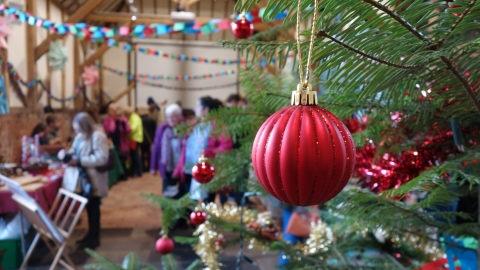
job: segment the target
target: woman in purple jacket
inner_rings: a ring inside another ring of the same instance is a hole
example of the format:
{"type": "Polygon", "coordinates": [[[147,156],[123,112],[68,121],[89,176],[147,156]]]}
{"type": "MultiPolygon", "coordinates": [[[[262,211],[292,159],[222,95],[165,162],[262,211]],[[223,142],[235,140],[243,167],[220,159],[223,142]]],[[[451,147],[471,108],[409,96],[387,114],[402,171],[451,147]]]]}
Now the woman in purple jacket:
{"type": "Polygon", "coordinates": [[[182,108],[176,104],[171,104],[165,108],[166,122],[157,127],[155,135],[151,157],[150,168],[151,174],[156,175],[158,170],[163,180],[163,196],[173,198],[179,193],[177,185],[177,179],[172,174],[177,165],[181,155],[184,141],[184,139],[175,135],[174,128],[183,121],[182,108]]]}

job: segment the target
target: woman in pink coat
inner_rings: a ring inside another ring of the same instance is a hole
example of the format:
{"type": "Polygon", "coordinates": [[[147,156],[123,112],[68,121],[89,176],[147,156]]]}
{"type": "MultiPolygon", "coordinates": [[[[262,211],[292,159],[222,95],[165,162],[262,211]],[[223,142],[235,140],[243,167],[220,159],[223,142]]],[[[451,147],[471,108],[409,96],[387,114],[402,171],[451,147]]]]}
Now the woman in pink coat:
{"type": "MultiPolygon", "coordinates": [[[[131,130],[127,118],[123,115],[123,111],[117,104],[111,103],[108,108],[108,117],[104,119],[103,123],[103,127],[107,136],[112,142],[119,153],[119,156],[125,170],[125,165],[128,158],[129,152],[129,138],[128,136],[131,130]]],[[[125,179],[125,175],[120,177],[125,179]]]]}

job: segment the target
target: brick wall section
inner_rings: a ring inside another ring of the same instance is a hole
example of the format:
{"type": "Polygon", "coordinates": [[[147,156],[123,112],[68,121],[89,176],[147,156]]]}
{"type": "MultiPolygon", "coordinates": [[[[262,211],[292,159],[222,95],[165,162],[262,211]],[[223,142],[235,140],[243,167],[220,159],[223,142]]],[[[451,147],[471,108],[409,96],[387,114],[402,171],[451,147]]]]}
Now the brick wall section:
{"type": "MultiPolygon", "coordinates": [[[[44,121],[48,115],[41,113],[36,114],[27,112],[23,109],[12,108],[9,115],[0,115],[0,162],[10,162],[19,164],[21,160],[21,140],[22,136],[29,136],[36,125],[42,121],[44,121]]],[[[76,112],[67,111],[69,112],[57,112],[54,114],[61,123],[61,127],[59,134],[64,141],[72,134],[71,121],[76,112]]]]}

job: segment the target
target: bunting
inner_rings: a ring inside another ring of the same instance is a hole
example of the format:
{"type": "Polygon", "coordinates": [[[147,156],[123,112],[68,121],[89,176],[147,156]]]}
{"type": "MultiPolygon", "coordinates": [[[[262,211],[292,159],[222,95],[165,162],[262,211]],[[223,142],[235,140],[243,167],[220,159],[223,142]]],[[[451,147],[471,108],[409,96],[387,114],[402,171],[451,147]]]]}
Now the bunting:
{"type": "Polygon", "coordinates": [[[188,81],[193,80],[208,79],[227,76],[233,75],[237,73],[237,69],[229,70],[224,71],[215,73],[211,73],[200,75],[179,75],[175,76],[161,75],[141,74],[135,73],[131,73],[124,71],[116,69],[96,63],[96,66],[105,70],[127,78],[130,80],[141,79],[159,80],[182,81],[188,81]]]}

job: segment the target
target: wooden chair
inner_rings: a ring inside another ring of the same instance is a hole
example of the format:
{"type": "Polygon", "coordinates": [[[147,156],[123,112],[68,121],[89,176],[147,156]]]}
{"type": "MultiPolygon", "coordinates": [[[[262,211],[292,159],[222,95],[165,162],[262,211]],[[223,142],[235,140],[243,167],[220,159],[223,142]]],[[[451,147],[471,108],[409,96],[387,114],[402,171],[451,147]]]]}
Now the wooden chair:
{"type": "Polygon", "coordinates": [[[75,266],[68,254],[66,249],[68,240],[75,227],[84,208],[88,201],[86,198],[73,193],[61,188],[58,193],[48,216],[32,201],[26,200],[16,193],[12,197],[18,204],[23,212],[37,232],[37,233],[19,269],[25,269],[27,265],[28,261],[41,237],[55,257],[51,265],[50,270],[54,270],[59,263],[68,269],[75,269],[75,266]]]}

